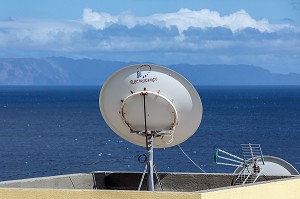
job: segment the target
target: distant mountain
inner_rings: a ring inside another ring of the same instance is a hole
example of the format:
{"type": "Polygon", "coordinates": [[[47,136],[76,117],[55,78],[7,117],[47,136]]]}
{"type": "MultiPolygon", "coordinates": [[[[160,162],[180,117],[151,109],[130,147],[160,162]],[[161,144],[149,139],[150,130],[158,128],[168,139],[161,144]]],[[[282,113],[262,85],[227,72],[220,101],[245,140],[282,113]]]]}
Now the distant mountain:
{"type": "Polygon", "coordinates": [[[188,79],[195,85],[300,85],[300,74],[291,73],[289,74],[283,74],[273,73],[267,70],[257,66],[245,65],[173,65],[169,67],[183,75],[188,79]]]}
{"type": "MultiPolygon", "coordinates": [[[[73,59],[61,57],[51,57],[49,58],[5,58],[0,59],[0,85],[102,85],[107,78],[114,72],[126,66],[136,64],[133,62],[126,62],[106,61],[94,59],[73,59]]],[[[277,74],[256,66],[244,65],[197,65],[182,64],[178,65],[165,66],[178,72],[187,78],[193,85],[300,85],[300,74],[277,74]]]]}

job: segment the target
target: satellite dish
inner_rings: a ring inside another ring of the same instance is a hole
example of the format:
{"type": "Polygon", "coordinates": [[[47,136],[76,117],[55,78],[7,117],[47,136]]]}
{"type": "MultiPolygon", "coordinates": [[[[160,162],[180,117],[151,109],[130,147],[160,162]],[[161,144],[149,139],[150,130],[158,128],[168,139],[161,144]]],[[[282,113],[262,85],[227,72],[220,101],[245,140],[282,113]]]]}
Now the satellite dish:
{"type": "MultiPolygon", "coordinates": [[[[282,176],[299,175],[299,173],[291,164],[284,160],[280,158],[272,156],[263,156],[264,162],[264,164],[259,164],[262,163],[262,159],[260,157],[256,158],[255,158],[260,167],[263,171],[264,175],[282,176]]],[[[236,174],[240,173],[243,168],[242,169],[242,165],[241,165],[233,172],[236,174]]]]}
{"type": "Polygon", "coordinates": [[[200,124],[202,116],[202,104],[199,96],[195,88],[184,77],[173,71],[167,68],[151,64],[137,64],[122,69],[113,74],[104,84],[101,90],[99,100],[100,110],[105,121],[112,130],[121,137],[134,144],[145,147],[145,136],[141,134],[145,129],[145,118],[147,121],[147,130],[159,132],[153,137],[154,148],[165,148],[177,145],[183,142],[193,135],[198,128],[200,124]],[[142,95],[144,93],[145,99],[146,119],[144,116],[144,99],[142,95]]]}
{"type": "Polygon", "coordinates": [[[155,168],[153,161],[153,148],[165,148],[180,144],[186,140],[195,133],[200,124],[202,116],[202,104],[199,95],[193,86],[183,77],[177,73],[169,69],[159,66],[151,64],[137,64],[122,69],[113,74],[104,84],[100,92],[99,101],[100,110],[105,121],[113,131],[121,137],[130,142],[137,145],[146,147],[148,151],[147,163],[139,188],[143,180],[146,169],[148,173],[148,191],[154,191],[154,187],[153,172],[155,168]]]}

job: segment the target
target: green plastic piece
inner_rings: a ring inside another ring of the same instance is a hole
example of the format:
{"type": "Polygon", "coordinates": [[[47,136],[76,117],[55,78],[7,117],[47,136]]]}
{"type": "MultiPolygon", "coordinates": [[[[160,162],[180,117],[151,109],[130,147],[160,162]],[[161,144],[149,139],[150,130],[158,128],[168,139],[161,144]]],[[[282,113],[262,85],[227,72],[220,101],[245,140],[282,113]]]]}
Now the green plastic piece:
{"type": "Polygon", "coordinates": [[[216,149],[215,156],[214,154],[214,158],[215,164],[218,160],[218,157],[219,149],[216,149]]]}

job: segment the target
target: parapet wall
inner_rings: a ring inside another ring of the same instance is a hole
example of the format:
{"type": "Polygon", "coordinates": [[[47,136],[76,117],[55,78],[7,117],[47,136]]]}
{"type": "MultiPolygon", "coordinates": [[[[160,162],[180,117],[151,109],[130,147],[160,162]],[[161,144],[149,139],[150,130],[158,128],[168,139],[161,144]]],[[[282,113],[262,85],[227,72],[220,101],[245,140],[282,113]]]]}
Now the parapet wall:
{"type": "MultiPolygon", "coordinates": [[[[109,190],[137,190],[139,186],[142,177],[142,173],[108,172],[95,172],[91,173],[86,173],[66,175],[56,176],[37,178],[18,180],[0,182],[0,187],[11,188],[32,188],[55,189],[86,189],[109,190]]],[[[164,191],[183,192],[192,192],[226,187],[230,187],[235,176],[234,174],[214,174],[192,173],[159,173],[162,186],[164,191]]],[[[257,181],[263,181],[285,178],[288,176],[266,176],[266,178],[260,177],[257,181]]],[[[144,178],[141,190],[147,190],[147,186],[146,177],[144,178]]],[[[155,190],[162,191],[156,179],[155,182],[155,190]]]]}
{"type": "MultiPolygon", "coordinates": [[[[277,199],[300,199],[300,177],[294,177],[260,182],[253,184],[234,186],[230,186],[193,192],[155,191],[156,192],[124,190],[91,190],[95,185],[93,175],[98,177],[98,183],[105,182],[101,185],[108,185],[112,179],[121,179],[123,174],[120,175],[108,173],[95,173],[93,174],[79,174],[44,178],[15,181],[2,182],[0,183],[1,187],[24,187],[22,188],[0,188],[0,194],[1,198],[10,199],[37,199],[41,198],[46,199],[88,199],[86,198],[93,199],[105,198],[114,199],[134,199],[138,198],[149,199],[223,199],[246,199],[250,198],[277,199]],[[31,185],[31,188],[26,188],[30,185],[31,185]],[[76,187],[76,191],[72,189],[76,187]]],[[[189,181],[192,180],[198,181],[201,177],[216,181],[221,180],[218,177],[219,174],[207,174],[198,176],[198,174],[191,176],[188,174],[168,174],[162,179],[166,182],[169,180],[179,179],[178,176],[185,180],[189,175],[189,181]]],[[[117,184],[110,184],[111,188],[117,187],[121,188],[120,184],[116,183],[117,184]]],[[[194,182],[190,184],[186,184],[186,187],[194,186],[194,182]]],[[[228,183],[230,180],[230,175],[223,175],[228,177],[228,183]]],[[[211,186],[209,183],[204,186],[211,186]]],[[[179,186],[181,190],[184,187],[179,186]]],[[[184,180],[180,182],[185,182],[184,180]]]]}

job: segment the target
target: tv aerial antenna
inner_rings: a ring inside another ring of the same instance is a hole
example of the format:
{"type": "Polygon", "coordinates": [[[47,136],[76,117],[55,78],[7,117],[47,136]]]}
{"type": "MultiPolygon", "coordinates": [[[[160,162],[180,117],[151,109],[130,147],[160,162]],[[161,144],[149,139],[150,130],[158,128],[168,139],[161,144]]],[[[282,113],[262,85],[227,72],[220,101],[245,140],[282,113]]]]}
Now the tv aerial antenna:
{"type": "Polygon", "coordinates": [[[141,146],[146,147],[148,154],[146,166],[148,177],[148,191],[154,191],[154,186],[153,173],[154,169],[153,156],[153,148],[168,148],[179,144],[185,141],[195,133],[199,126],[201,121],[203,112],[201,100],[196,90],[189,81],[179,74],[167,68],[152,64],[136,64],[124,68],[116,72],[106,80],[101,90],[99,98],[99,104],[101,113],[105,121],[114,132],[129,142],[141,146]]]}
{"type": "Polygon", "coordinates": [[[280,158],[273,156],[266,156],[262,154],[262,150],[260,144],[253,144],[250,143],[246,144],[241,144],[242,153],[244,158],[241,158],[228,152],[221,149],[216,149],[216,152],[214,156],[215,163],[218,164],[237,167],[233,174],[237,174],[233,182],[233,185],[247,184],[256,182],[260,176],[266,176],[264,175],[273,176],[280,176],[299,175],[299,173],[291,164],[284,160],[280,158]]]}

